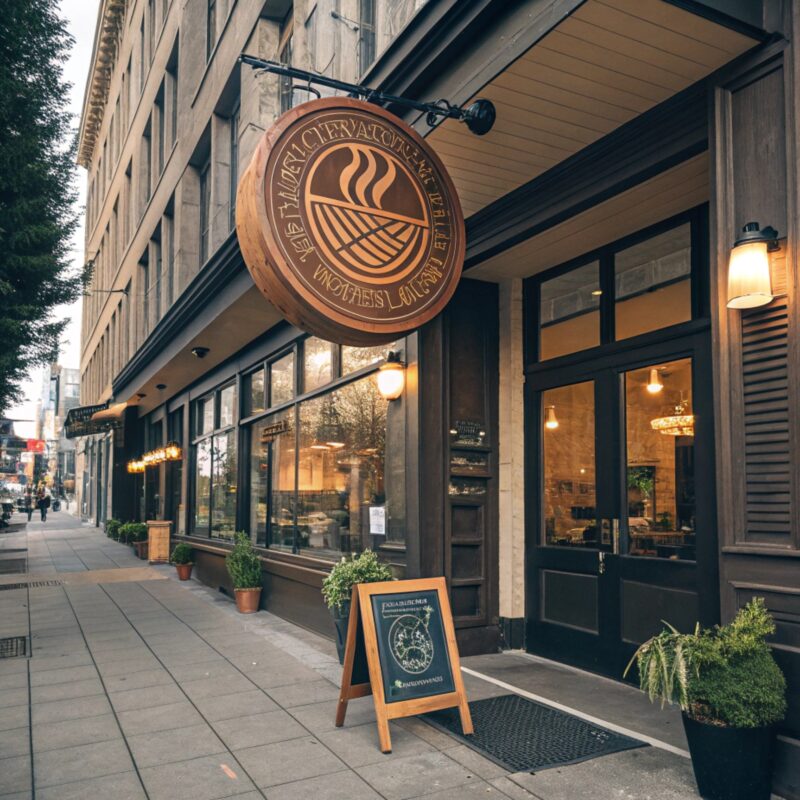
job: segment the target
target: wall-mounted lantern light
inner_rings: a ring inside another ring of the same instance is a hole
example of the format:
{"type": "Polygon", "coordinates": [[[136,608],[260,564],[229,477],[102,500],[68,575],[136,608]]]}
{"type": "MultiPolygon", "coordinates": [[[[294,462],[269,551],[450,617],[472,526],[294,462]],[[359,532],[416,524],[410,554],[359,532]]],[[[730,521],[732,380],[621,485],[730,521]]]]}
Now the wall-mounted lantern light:
{"type": "Polygon", "coordinates": [[[165,461],[178,461],[182,459],[182,450],[179,444],[175,440],[167,443],[164,449],[165,457],[165,461]]]}
{"type": "Polygon", "coordinates": [[[143,460],[139,459],[135,459],[127,462],[127,469],[128,473],[133,474],[137,474],[145,472],[145,464],[143,460]]]}
{"type": "Polygon", "coordinates": [[[770,303],[773,298],[771,286],[769,253],[778,249],[778,232],[768,225],[761,231],[757,222],[749,222],[745,226],[731,249],[728,272],[728,296],[727,307],[734,309],[745,309],[758,307],[770,303]]]}
{"type": "Polygon", "coordinates": [[[405,364],[401,361],[398,353],[394,351],[390,351],[387,355],[384,363],[380,367],[376,377],[378,390],[382,397],[387,400],[395,400],[399,398],[403,391],[405,383],[405,364]]]}
{"type": "Polygon", "coordinates": [[[559,422],[556,416],[555,407],[553,405],[545,407],[545,420],[544,424],[546,429],[551,430],[556,430],[559,426],[559,422]]]}
{"type": "Polygon", "coordinates": [[[659,394],[664,388],[658,372],[658,368],[651,368],[649,372],[649,379],[646,386],[647,390],[650,394],[659,394]]]}

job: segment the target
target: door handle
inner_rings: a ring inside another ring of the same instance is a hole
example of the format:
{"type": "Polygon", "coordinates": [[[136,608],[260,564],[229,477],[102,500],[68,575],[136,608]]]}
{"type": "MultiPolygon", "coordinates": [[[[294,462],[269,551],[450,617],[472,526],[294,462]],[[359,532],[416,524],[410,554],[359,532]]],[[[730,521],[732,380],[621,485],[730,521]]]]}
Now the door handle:
{"type": "Polygon", "coordinates": [[[601,575],[605,573],[605,558],[606,554],[605,551],[598,551],[598,574],[601,575]]]}

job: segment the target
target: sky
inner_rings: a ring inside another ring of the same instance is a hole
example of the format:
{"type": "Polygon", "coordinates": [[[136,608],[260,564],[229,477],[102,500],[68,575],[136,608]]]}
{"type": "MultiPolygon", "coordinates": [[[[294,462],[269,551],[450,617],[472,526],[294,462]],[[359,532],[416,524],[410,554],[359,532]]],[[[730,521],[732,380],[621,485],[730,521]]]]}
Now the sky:
{"type": "MultiPolygon", "coordinates": [[[[61,14],[76,42],[64,69],[64,78],[72,84],[70,92],[70,109],[74,116],[74,128],[79,125],[86,79],[90,64],[99,0],[59,0],[58,4],[61,14]]],[[[53,315],[57,319],[69,318],[70,322],[62,339],[59,362],[64,367],[79,368],[80,353],[81,305],[80,301],[70,306],[59,306],[53,315]]],[[[41,395],[45,368],[35,368],[23,384],[24,400],[19,404],[11,408],[7,416],[13,419],[34,420],[36,401],[41,395]]],[[[86,174],[83,168],[77,167],[77,179],[79,188],[80,224],[74,235],[72,246],[74,265],[79,268],[85,260],[84,243],[83,209],[86,185],[86,174]]],[[[15,432],[24,437],[31,437],[35,434],[33,422],[15,424],[15,432]]]]}

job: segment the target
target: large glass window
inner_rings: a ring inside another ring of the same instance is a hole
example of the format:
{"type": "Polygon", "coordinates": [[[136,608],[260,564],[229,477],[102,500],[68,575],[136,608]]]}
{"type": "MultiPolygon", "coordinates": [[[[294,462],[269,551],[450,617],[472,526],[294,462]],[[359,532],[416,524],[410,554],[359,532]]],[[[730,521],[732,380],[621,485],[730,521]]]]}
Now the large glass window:
{"type": "Polygon", "coordinates": [[[625,373],[626,464],[628,541],[630,555],[675,559],[695,560],[694,420],[692,389],[692,360],[686,358],[666,363],[657,364],[625,373]]]}
{"type": "Polygon", "coordinates": [[[243,394],[244,392],[245,405],[244,414],[246,417],[265,410],[266,406],[265,399],[265,390],[264,369],[262,368],[245,376],[243,394]]]}
{"type": "Polygon", "coordinates": [[[232,538],[235,531],[238,481],[237,476],[237,431],[234,426],[236,421],[236,384],[231,384],[198,401],[195,406],[196,430],[201,439],[195,442],[195,469],[194,484],[195,508],[193,524],[193,532],[219,538],[232,538]]]}
{"type": "Polygon", "coordinates": [[[309,337],[303,344],[304,359],[303,364],[303,392],[310,392],[331,381],[333,377],[332,347],[331,343],[315,337],[309,337]]]}
{"type": "Polygon", "coordinates": [[[546,390],[542,395],[543,417],[543,508],[545,544],[584,548],[598,548],[600,540],[596,518],[595,439],[595,416],[594,381],[588,381],[546,390]]]}
{"type": "Polygon", "coordinates": [[[218,538],[232,538],[235,531],[237,482],[237,463],[236,430],[231,430],[213,437],[212,468],[211,536],[218,538]]]}
{"type": "Polygon", "coordinates": [[[250,428],[251,453],[250,476],[250,529],[258,545],[289,550],[295,549],[295,423],[295,408],[268,417],[250,428]]]}
{"type": "Polygon", "coordinates": [[[703,262],[702,253],[707,246],[695,247],[704,235],[706,209],[701,207],[621,241],[609,244],[586,256],[589,261],[573,267],[560,267],[542,276],[529,279],[529,285],[538,290],[538,338],[539,360],[552,359],[688,322],[696,315],[708,315],[707,303],[700,293],[694,298],[693,276],[698,274],[703,262]]]}
{"type": "Polygon", "coordinates": [[[358,552],[375,544],[375,536],[385,536],[386,500],[384,482],[384,468],[387,410],[387,402],[380,397],[373,378],[368,377],[300,405],[300,428],[298,462],[297,547],[335,556],[343,552],[358,552]]]}
{"type": "Polygon", "coordinates": [[[195,477],[195,489],[194,532],[208,534],[210,522],[211,486],[211,456],[212,450],[211,439],[198,442],[195,452],[195,462],[196,466],[195,477]]]}
{"type": "Polygon", "coordinates": [[[599,262],[595,261],[591,263],[542,282],[540,288],[540,358],[544,360],[586,349],[600,344],[600,273],[599,262]]]}
{"type": "Polygon", "coordinates": [[[276,406],[290,401],[295,396],[295,358],[293,352],[273,362],[270,366],[270,406],[276,406]]]}
{"type": "Polygon", "coordinates": [[[616,339],[622,339],[690,320],[691,315],[691,226],[687,223],[618,252],[614,256],[615,275],[616,323],[616,339]]]}
{"type": "Polygon", "coordinates": [[[386,353],[395,349],[395,343],[390,343],[385,345],[366,347],[349,346],[343,345],[341,349],[341,368],[342,376],[354,372],[384,359],[386,353]]]}

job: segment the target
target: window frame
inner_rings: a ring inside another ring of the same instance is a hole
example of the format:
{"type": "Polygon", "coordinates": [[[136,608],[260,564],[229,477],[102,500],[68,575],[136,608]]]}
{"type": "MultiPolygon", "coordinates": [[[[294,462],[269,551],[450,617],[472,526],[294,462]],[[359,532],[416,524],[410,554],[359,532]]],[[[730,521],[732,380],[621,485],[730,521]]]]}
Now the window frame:
{"type": "Polygon", "coordinates": [[[557,366],[570,359],[581,359],[594,352],[611,345],[628,346],[644,337],[656,335],[662,336],[682,333],[686,326],[710,316],[708,293],[708,204],[704,203],[609,243],[526,279],[524,283],[524,305],[530,324],[527,328],[525,338],[525,363],[543,369],[557,366]],[[616,291],[615,276],[615,256],[619,252],[686,224],[690,225],[690,244],[691,248],[689,277],[691,290],[690,318],[672,325],[619,340],[615,338],[616,291]],[[542,360],[541,355],[541,288],[543,283],[586,266],[596,261],[599,265],[600,288],[602,292],[599,305],[600,319],[599,344],[590,348],[542,360]]]}

